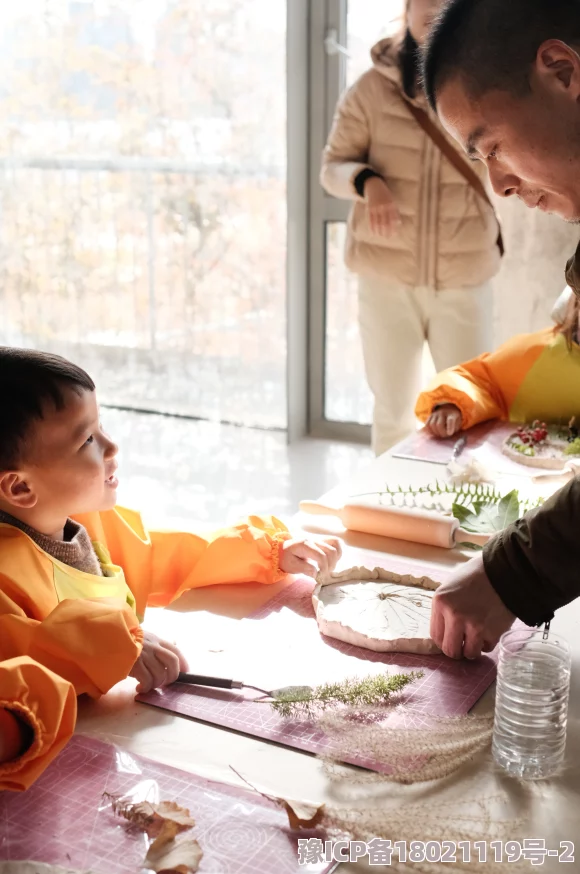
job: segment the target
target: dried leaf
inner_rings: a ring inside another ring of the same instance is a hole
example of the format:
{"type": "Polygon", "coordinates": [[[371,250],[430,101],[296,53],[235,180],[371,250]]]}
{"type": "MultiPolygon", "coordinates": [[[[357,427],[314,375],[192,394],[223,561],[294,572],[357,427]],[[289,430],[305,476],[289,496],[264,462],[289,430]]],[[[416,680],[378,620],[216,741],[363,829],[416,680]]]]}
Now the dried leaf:
{"type": "Polygon", "coordinates": [[[290,828],[297,831],[303,829],[314,829],[321,824],[324,817],[325,809],[325,804],[319,806],[303,804],[298,802],[291,802],[281,799],[275,798],[276,803],[286,811],[288,817],[290,828]]]}
{"type": "Polygon", "coordinates": [[[160,834],[166,823],[172,823],[176,826],[175,834],[190,829],[195,825],[195,821],[191,816],[189,810],[181,807],[174,802],[166,801],[155,804],[146,801],[137,803],[131,802],[122,797],[104,794],[111,802],[114,813],[124,818],[133,825],[144,830],[150,838],[155,838],[160,834]]]}
{"type": "Polygon", "coordinates": [[[158,835],[150,847],[150,851],[160,852],[168,843],[174,840],[180,829],[178,823],[170,820],[165,820],[162,825],[158,835]]]}
{"type": "Polygon", "coordinates": [[[232,771],[255,792],[273,803],[286,812],[288,819],[290,828],[297,831],[303,829],[313,829],[322,824],[325,812],[325,805],[323,804],[318,806],[301,802],[290,801],[261,792],[233,768],[230,766],[232,771]]]}
{"type": "MultiPolygon", "coordinates": [[[[180,806],[176,802],[164,801],[154,806],[156,815],[164,822],[168,822],[175,823],[178,827],[177,833],[190,829],[195,825],[195,821],[191,815],[189,810],[180,806]]],[[[149,833],[150,838],[155,835],[149,833]]]]}
{"type": "Polygon", "coordinates": [[[173,840],[157,848],[158,840],[151,845],[145,859],[144,865],[159,874],[193,874],[198,871],[203,854],[198,842],[193,839],[187,839],[177,842],[173,840]]]}

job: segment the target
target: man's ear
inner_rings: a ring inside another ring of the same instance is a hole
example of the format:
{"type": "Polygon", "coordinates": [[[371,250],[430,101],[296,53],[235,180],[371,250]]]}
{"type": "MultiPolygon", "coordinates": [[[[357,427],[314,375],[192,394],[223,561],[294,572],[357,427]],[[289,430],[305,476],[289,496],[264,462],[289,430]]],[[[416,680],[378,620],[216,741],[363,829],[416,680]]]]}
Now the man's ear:
{"type": "Polygon", "coordinates": [[[37,504],[37,497],[31,484],[24,473],[16,471],[0,472],[0,499],[16,509],[31,509],[37,504]]]}
{"type": "Polygon", "coordinates": [[[560,40],[550,39],[542,43],[537,52],[535,63],[535,73],[548,88],[561,92],[565,92],[576,101],[580,100],[580,56],[576,50],[560,40]]]}

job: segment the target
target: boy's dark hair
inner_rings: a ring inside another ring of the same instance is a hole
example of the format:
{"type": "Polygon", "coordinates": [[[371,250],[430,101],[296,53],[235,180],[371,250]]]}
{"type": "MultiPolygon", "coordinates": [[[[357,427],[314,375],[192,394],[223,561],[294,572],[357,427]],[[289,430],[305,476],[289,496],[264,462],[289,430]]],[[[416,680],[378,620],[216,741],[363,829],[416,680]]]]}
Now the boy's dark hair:
{"type": "Polygon", "coordinates": [[[448,0],[439,14],[427,40],[423,54],[423,85],[430,105],[435,110],[438,90],[454,74],[461,74],[471,97],[476,99],[492,89],[518,95],[529,91],[529,75],[540,45],[548,39],[558,39],[570,45],[580,44],[580,0],[448,0]]]}
{"type": "Polygon", "coordinates": [[[64,389],[70,388],[79,394],[84,390],[94,391],[95,386],[89,375],[78,366],[59,356],[27,349],[0,347],[0,472],[16,468],[19,464],[32,421],[43,419],[47,403],[52,403],[57,411],[65,407],[64,389]]]}

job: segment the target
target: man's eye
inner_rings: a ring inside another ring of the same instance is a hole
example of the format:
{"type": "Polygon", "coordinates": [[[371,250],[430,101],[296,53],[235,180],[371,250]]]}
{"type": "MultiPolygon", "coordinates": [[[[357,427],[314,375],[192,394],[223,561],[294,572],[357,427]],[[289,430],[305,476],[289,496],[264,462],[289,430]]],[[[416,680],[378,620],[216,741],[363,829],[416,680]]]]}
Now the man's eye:
{"type": "Polygon", "coordinates": [[[94,436],[92,435],[88,437],[84,445],[89,445],[93,443],[94,441],[94,436]]]}
{"type": "Polygon", "coordinates": [[[493,147],[495,148],[488,154],[487,159],[488,160],[492,160],[497,157],[497,147],[493,147]]]}

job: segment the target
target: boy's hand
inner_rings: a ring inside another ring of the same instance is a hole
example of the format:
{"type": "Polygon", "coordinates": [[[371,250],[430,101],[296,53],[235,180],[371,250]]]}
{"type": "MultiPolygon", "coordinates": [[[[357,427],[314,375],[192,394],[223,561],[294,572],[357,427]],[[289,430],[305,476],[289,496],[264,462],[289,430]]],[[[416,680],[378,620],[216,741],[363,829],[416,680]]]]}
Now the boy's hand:
{"type": "Polygon", "coordinates": [[[426,426],[434,436],[442,439],[450,437],[462,429],[462,413],[456,405],[448,403],[440,406],[434,409],[426,424],[426,426]]]}
{"type": "Polygon", "coordinates": [[[141,654],[133,666],[130,676],[138,680],[137,693],[145,693],[176,681],[180,671],[188,671],[188,666],[184,657],[175,645],[160,639],[151,632],[144,631],[143,647],[141,654]]]}
{"type": "Polygon", "coordinates": [[[384,180],[379,177],[372,177],[366,180],[364,189],[369,225],[371,232],[379,236],[388,237],[395,233],[401,226],[401,216],[390,190],[384,180]]]}
{"type": "Polygon", "coordinates": [[[313,577],[319,572],[327,574],[333,570],[341,556],[342,552],[340,541],[337,537],[328,537],[318,538],[306,538],[286,540],[280,544],[279,567],[286,574],[302,574],[313,577]]]}

